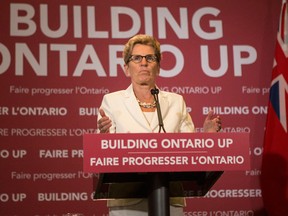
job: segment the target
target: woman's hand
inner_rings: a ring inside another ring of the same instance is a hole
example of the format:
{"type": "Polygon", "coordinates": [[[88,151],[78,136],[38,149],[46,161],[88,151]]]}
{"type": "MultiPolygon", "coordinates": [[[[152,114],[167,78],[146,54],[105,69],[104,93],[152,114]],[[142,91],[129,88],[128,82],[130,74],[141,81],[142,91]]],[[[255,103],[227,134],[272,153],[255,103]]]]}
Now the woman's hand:
{"type": "Polygon", "coordinates": [[[221,118],[218,116],[215,117],[213,116],[214,114],[213,110],[210,110],[206,118],[205,119],[203,126],[204,132],[219,132],[221,130],[222,126],[221,118]]]}
{"type": "Polygon", "coordinates": [[[99,114],[100,114],[102,118],[99,119],[97,123],[99,131],[101,132],[99,133],[109,133],[109,130],[112,125],[112,123],[110,119],[108,118],[110,117],[107,117],[103,109],[99,109],[99,114]]]}

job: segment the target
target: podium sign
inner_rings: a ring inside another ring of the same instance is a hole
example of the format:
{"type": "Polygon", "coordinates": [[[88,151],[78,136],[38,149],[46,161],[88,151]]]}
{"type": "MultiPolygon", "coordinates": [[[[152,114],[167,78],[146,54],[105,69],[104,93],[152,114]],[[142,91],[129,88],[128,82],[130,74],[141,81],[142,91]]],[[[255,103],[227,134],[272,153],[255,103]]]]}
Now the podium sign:
{"type": "Polygon", "coordinates": [[[83,168],[84,172],[93,173],[122,173],[145,172],[165,172],[224,171],[250,170],[249,141],[249,133],[132,133],[124,134],[86,134],[83,138],[83,150],[84,148],[83,168]]]}

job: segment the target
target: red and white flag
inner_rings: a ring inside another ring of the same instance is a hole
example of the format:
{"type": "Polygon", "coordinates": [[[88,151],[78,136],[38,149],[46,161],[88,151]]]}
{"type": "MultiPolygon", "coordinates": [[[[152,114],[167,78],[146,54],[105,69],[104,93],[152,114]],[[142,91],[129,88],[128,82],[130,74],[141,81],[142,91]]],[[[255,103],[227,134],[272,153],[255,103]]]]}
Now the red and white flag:
{"type": "Polygon", "coordinates": [[[261,178],[261,187],[264,206],[269,216],[281,216],[288,215],[288,142],[287,123],[288,101],[287,95],[288,93],[288,35],[287,28],[288,24],[287,19],[287,0],[283,3],[281,11],[280,20],[275,53],[274,65],[272,73],[272,78],[270,90],[270,98],[269,102],[264,143],[264,147],[261,178]]]}

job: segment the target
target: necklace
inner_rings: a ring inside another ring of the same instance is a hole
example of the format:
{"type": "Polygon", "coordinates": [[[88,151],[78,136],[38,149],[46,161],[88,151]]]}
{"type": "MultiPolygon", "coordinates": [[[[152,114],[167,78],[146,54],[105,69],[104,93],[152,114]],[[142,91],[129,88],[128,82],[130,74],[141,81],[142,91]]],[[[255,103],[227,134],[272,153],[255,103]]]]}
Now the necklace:
{"type": "Polygon", "coordinates": [[[141,102],[138,98],[136,98],[138,103],[140,107],[147,108],[155,108],[156,106],[156,101],[152,101],[154,102],[152,103],[141,102]]]}

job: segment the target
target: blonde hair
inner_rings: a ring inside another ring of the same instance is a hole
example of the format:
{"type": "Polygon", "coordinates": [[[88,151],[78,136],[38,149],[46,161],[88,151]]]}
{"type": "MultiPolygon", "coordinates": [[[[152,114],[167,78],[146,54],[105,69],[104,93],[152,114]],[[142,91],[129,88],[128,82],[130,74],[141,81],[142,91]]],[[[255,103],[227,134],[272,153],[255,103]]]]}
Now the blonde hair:
{"type": "Polygon", "coordinates": [[[126,65],[128,63],[131,56],[132,50],[136,44],[141,44],[150,46],[154,49],[154,53],[157,58],[157,62],[160,63],[161,59],[161,56],[160,43],[152,36],[141,34],[137,35],[133,36],[135,37],[130,38],[128,42],[125,45],[123,53],[123,59],[126,65]]]}

